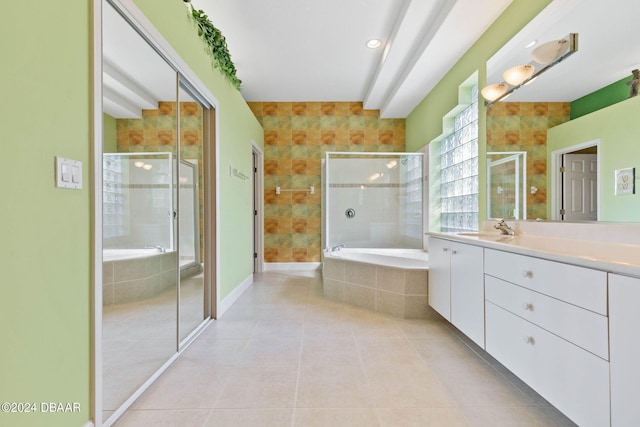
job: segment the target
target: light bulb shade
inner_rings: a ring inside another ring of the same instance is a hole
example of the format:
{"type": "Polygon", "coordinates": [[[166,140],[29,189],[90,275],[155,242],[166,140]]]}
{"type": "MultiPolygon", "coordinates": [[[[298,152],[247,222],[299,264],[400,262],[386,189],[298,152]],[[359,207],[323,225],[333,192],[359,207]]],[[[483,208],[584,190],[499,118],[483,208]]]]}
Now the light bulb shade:
{"type": "Polygon", "coordinates": [[[513,86],[518,86],[528,79],[532,76],[535,70],[534,66],[530,64],[527,64],[514,67],[507,70],[503,75],[504,80],[508,83],[513,86]]]}
{"type": "Polygon", "coordinates": [[[481,90],[481,94],[487,101],[492,102],[498,99],[504,95],[508,91],[509,87],[506,83],[499,83],[497,84],[489,85],[481,90]]]}
{"type": "Polygon", "coordinates": [[[559,58],[568,51],[569,47],[569,41],[565,39],[555,40],[541,45],[532,51],[532,58],[538,63],[545,65],[549,64],[553,62],[559,58]]]}

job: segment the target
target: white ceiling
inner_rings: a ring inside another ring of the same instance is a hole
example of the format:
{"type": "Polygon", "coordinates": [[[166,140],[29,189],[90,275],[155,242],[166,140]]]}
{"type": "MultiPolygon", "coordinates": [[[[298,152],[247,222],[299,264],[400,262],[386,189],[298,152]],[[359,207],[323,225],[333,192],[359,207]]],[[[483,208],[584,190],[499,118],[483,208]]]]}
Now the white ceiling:
{"type": "Polygon", "coordinates": [[[640,0],[555,0],[534,19],[494,56],[489,61],[487,67],[487,84],[502,82],[502,72],[513,66],[529,63],[531,59],[530,53],[537,46],[545,42],[562,38],[570,33],[578,33],[579,40],[577,52],[540,76],[536,81],[516,91],[509,97],[507,101],[545,101],[568,102],[572,101],[630,75],[632,70],[640,67],[640,44],[636,32],[640,8],[640,0]],[[527,49],[523,48],[532,40],[537,40],[536,45],[527,49]]]}
{"type": "Polygon", "coordinates": [[[380,109],[382,117],[406,117],[513,0],[241,0],[192,0],[193,7],[204,10],[214,25],[223,32],[242,83],[242,94],[247,101],[337,101],[363,101],[366,109],[380,109]],[[386,45],[373,51],[365,47],[366,40],[379,37],[386,45]]]}
{"type": "MultiPolygon", "coordinates": [[[[243,86],[242,93],[247,101],[363,101],[366,109],[380,109],[382,117],[406,117],[509,4],[511,0],[247,0],[192,0],[194,7],[205,10],[212,21],[224,34],[243,86]],[[364,43],[375,36],[387,43],[383,49],[369,50],[364,43]]],[[[640,67],[640,44],[633,33],[640,10],[640,0],[554,0],[547,8],[498,52],[488,63],[488,84],[500,82],[502,72],[511,66],[530,62],[530,51],[523,48],[530,40],[537,40],[538,44],[563,37],[572,31],[579,34],[578,52],[511,96],[508,101],[571,101],[630,75],[632,69],[640,67]]],[[[142,108],[152,108],[160,100],[176,99],[175,73],[109,5],[104,6],[104,111],[117,118],[140,117],[142,108]]]]}

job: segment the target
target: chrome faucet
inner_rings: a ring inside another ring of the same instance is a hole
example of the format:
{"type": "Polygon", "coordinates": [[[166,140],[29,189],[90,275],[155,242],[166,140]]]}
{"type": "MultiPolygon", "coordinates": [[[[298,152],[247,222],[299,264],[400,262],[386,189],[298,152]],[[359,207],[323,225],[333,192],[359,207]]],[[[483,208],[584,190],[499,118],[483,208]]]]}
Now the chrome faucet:
{"type": "Polygon", "coordinates": [[[503,220],[505,219],[500,219],[498,223],[499,224],[494,225],[494,229],[500,230],[501,234],[506,235],[515,235],[515,231],[503,220]]]}
{"type": "Polygon", "coordinates": [[[332,252],[339,251],[341,247],[342,248],[346,247],[344,245],[344,244],[341,244],[331,247],[330,251],[332,252]]]}

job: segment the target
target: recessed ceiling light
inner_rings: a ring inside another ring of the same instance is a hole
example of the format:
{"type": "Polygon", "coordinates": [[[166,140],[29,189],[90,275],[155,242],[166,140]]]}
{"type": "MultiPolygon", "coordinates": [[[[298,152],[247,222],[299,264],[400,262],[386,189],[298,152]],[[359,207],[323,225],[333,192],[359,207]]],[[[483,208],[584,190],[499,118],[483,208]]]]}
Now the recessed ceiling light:
{"type": "Polygon", "coordinates": [[[366,42],[366,46],[371,49],[375,49],[381,46],[382,44],[382,42],[378,39],[372,39],[366,42]]]}
{"type": "Polygon", "coordinates": [[[537,40],[532,40],[531,42],[527,44],[524,48],[527,49],[533,46],[537,43],[537,40]]]}

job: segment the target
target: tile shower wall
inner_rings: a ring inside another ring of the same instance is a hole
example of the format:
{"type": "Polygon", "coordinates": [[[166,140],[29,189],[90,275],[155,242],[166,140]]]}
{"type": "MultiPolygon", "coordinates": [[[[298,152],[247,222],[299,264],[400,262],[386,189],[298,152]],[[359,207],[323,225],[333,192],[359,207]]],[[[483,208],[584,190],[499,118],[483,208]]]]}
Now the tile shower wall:
{"type": "Polygon", "coordinates": [[[547,165],[547,129],[568,121],[570,117],[570,103],[549,102],[524,103],[510,102],[498,102],[487,109],[487,152],[494,151],[527,151],[527,188],[533,186],[537,187],[537,191],[534,195],[527,191],[527,218],[531,219],[540,218],[546,219],[546,211],[547,189],[546,181],[547,165]]]}
{"type": "MultiPolygon", "coordinates": [[[[147,152],[175,152],[177,121],[177,104],[173,102],[159,102],[157,110],[142,110],[142,119],[116,119],[117,139],[117,152],[122,153],[147,152]]],[[[200,227],[201,257],[204,257],[204,198],[203,175],[204,168],[202,163],[203,155],[203,110],[199,104],[194,102],[180,102],[180,128],[181,156],[185,159],[198,159],[200,211],[200,227]]]]}
{"type": "Polygon", "coordinates": [[[265,150],[264,155],[265,213],[265,262],[321,262],[321,161],[327,151],[338,152],[405,152],[405,119],[381,119],[377,110],[364,110],[361,102],[254,102],[249,105],[264,129],[265,150]],[[285,189],[304,189],[313,186],[317,189],[314,195],[302,192],[275,194],[275,186],[285,189]]]}

